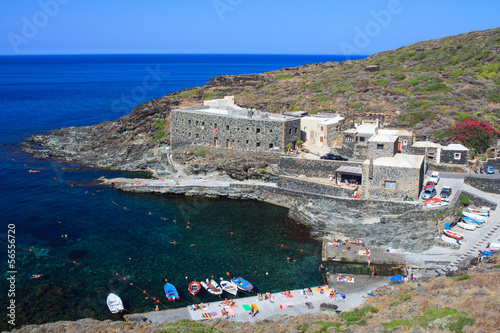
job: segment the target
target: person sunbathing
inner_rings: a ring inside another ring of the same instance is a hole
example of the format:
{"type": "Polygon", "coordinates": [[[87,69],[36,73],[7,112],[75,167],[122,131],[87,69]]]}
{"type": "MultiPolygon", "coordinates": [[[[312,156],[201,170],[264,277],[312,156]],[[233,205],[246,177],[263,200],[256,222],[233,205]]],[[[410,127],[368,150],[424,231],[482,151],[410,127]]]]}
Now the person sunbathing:
{"type": "Polygon", "coordinates": [[[321,286],[317,286],[319,287],[317,288],[320,293],[323,293],[324,291],[324,290],[321,286]]]}
{"type": "Polygon", "coordinates": [[[270,292],[266,292],[265,297],[266,300],[270,300],[271,299],[271,295],[270,292]]]}
{"type": "Polygon", "coordinates": [[[236,307],[237,306],[233,300],[230,300],[229,302],[229,306],[232,307],[236,307]]]}
{"type": "Polygon", "coordinates": [[[284,296],[288,298],[293,297],[293,296],[289,290],[287,288],[284,294],[284,296]]]}
{"type": "Polygon", "coordinates": [[[220,304],[224,306],[229,305],[229,302],[227,298],[225,298],[225,300],[220,304]]]}
{"type": "Polygon", "coordinates": [[[349,276],[347,276],[346,279],[347,282],[349,282],[353,279],[349,276]]]}
{"type": "Polygon", "coordinates": [[[312,291],[310,287],[307,288],[307,293],[310,295],[312,295],[312,291]]]}
{"type": "Polygon", "coordinates": [[[228,312],[224,307],[221,312],[222,315],[224,316],[228,316],[228,312]]]}
{"type": "Polygon", "coordinates": [[[259,301],[262,301],[263,299],[262,295],[263,294],[259,293],[257,295],[259,301]]]}
{"type": "Polygon", "coordinates": [[[331,299],[334,297],[334,291],[332,290],[329,295],[328,297],[331,299]]]}

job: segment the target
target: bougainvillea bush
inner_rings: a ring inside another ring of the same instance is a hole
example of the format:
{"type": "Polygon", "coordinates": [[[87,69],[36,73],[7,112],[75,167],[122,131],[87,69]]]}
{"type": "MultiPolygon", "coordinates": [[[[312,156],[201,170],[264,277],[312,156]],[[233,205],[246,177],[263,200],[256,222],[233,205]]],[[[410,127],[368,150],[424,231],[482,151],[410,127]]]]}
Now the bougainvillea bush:
{"type": "Polygon", "coordinates": [[[484,153],[489,146],[500,136],[500,132],[489,123],[470,118],[463,121],[450,128],[452,135],[450,138],[457,140],[468,148],[478,153],[484,153]]]}

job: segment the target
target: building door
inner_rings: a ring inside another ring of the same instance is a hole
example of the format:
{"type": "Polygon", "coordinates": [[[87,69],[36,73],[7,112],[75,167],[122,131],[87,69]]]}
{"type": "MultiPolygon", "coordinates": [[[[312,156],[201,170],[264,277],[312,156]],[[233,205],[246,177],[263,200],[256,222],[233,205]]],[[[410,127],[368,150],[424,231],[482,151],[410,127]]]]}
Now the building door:
{"type": "Polygon", "coordinates": [[[216,147],[218,143],[217,137],[214,137],[213,140],[213,146],[216,147]]]}
{"type": "Polygon", "coordinates": [[[324,136],[320,136],[320,143],[323,143],[324,138],[322,137],[324,136]]]}
{"type": "Polygon", "coordinates": [[[403,143],[399,141],[398,144],[398,152],[401,152],[402,144],[403,143]]]}
{"type": "Polygon", "coordinates": [[[229,139],[225,139],[225,148],[230,148],[230,140],[229,139]]]}

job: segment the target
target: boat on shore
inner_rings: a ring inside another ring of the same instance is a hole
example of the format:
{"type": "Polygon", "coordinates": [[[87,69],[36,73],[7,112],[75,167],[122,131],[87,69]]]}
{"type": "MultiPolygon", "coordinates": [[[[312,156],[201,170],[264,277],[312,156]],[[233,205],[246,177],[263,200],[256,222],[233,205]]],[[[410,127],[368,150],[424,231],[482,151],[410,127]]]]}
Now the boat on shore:
{"type": "Polygon", "coordinates": [[[475,224],[462,222],[458,222],[457,225],[461,228],[465,230],[473,231],[478,227],[475,224]]]}
{"type": "Polygon", "coordinates": [[[241,277],[233,277],[231,280],[231,282],[235,284],[240,290],[246,291],[250,291],[253,289],[253,285],[249,282],[241,277]]]}
{"type": "Polygon", "coordinates": [[[461,244],[460,240],[458,240],[454,238],[449,237],[444,234],[441,236],[441,240],[448,243],[456,244],[461,245],[461,244]]]}
{"type": "Polygon", "coordinates": [[[213,279],[210,280],[208,279],[207,278],[205,282],[203,281],[200,282],[203,287],[204,288],[210,293],[214,295],[221,295],[223,291],[220,287],[218,283],[213,279]]]}
{"type": "Polygon", "coordinates": [[[107,297],[107,305],[111,313],[121,313],[124,309],[123,303],[120,297],[116,294],[112,292],[110,292],[107,297]]]}
{"type": "Polygon", "coordinates": [[[466,217],[469,217],[473,219],[479,220],[485,222],[486,222],[487,216],[484,216],[472,213],[466,211],[462,211],[462,215],[466,217]]]}
{"type": "Polygon", "coordinates": [[[196,281],[192,281],[189,285],[188,290],[193,296],[197,295],[202,289],[200,282],[196,281]]]}
{"type": "Polygon", "coordinates": [[[235,296],[237,295],[238,289],[237,285],[229,281],[224,280],[223,281],[221,277],[220,285],[224,291],[235,296]]]}
{"type": "Polygon", "coordinates": [[[173,284],[167,283],[164,285],[164,289],[167,299],[170,301],[174,301],[179,300],[179,296],[178,292],[173,284]]]}
{"type": "Polygon", "coordinates": [[[469,213],[475,214],[487,217],[489,214],[489,207],[486,207],[476,208],[469,207],[465,210],[469,213]]]}
{"type": "Polygon", "coordinates": [[[462,221],[468,224],[472,224],[479,228],[483,226],[484,222],[468,217],[464,217],[466,216],[462,217],[462,221]]]}
{"type": "Polygon", "coordinates": [[[463,238],[464,236],[462,234],[449,230],[443,230],[443,233],[447,236],[451,238],[453,238],[459,240],[463,238]]]}

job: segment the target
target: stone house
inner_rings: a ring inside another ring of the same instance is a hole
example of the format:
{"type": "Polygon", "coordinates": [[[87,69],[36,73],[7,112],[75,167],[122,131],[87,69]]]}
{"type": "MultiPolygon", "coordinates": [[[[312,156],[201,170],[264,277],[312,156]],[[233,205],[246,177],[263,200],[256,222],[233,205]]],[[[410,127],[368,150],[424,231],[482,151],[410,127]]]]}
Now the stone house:
{"type": "Polygon", "coordinates": [[[300,119],[282,115],[263,112],[251,109],[247,109],[234,105],[229,105],[225,102],[213,102],[209,101],[208,105],[191,107],[171,111],[171,145],[173,149],[188,145],[211,146],[232,149],[257,151],[261,150],[284,151],[290,142],[294,147],[300,136],[300,119]]]}
{"type": "Polygon", "coordinates": [[[393,156],[382,157],[372,160],[366,160],[363,164],[363,186],[361,195],[365,198],[392,199],[401,199],[408,195],[416,199],[418,198],[421,190],[424,177],[424,156],[404,154],[399,153],[393,156]]]}
{"type": "Polygon", "coordinates": [[[301,140],[305,142],[312,142],[321,148],[329,148],[334,140],[335,140],[340,136],[341,127],[344,117],[337,116],[333,117],[321,116],[308,116],[300,118],[301,140]]]}
{"type": "Polygon", "coordinates": [[[386,134],[374,134],[368,141],[367,146],[367,158],[370,159],[376,159],[376,158],[389,156],[390,157],[394,156],[397,151],[398,147],[398,140],[397,136],[390,135],[386,134]]]}
{"type": "Polygon", "coordinates": [[[464,146],[460,144],[451,144],[447,146],[442,146],[441,144],[428,141],[417,141],[408,149],[410,153],[421,155],[425,156],[427,151],[427,158],[428,162],[440,164],[441,163],[448,163],[465,165],[469,157],[469,149],[464,146]]]}

